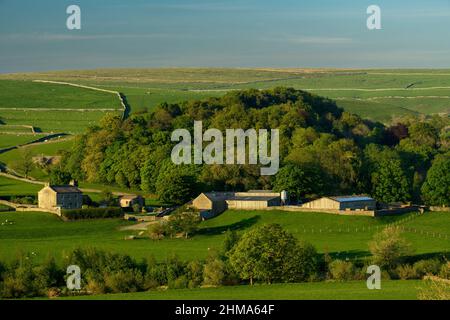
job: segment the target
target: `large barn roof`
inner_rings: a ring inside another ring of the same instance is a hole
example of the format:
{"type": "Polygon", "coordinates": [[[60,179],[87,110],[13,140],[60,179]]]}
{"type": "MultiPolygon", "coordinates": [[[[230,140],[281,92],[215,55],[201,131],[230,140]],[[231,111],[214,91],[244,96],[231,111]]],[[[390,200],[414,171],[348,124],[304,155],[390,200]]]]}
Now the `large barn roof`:
{"type": "Polygon", "coordinates": [[[274,196],[237,196],[233,197],[226,200],[244,201],[268,201],[279,198],[280,197],[274,196]]]}
{"type": "Polygon", "coordinates": [[[338,202],[348,202],[365,201],[374,201],[374,199],[370,197],[366,196],[334,196],[336,197],[331,197],[329,198],[338,202]]]}
{"type": "Polygon", "coordinates": [[[236,192],[208,192],[203,194],[212,201],[238,200],[241,201],[266,201],[274,199],[280,196],[268,195],[266,191],[262,191],[258,190],[259,191],[240,192],[234,193],[236,192]],[[260,193],[262,195],[256,195],[260,193]]]}
{"type": "Polygon", "coordinates": [[[234,197],[234,192],[208,192],[203,194],[212,201],[223,201],[232,197],[234,197]]]}

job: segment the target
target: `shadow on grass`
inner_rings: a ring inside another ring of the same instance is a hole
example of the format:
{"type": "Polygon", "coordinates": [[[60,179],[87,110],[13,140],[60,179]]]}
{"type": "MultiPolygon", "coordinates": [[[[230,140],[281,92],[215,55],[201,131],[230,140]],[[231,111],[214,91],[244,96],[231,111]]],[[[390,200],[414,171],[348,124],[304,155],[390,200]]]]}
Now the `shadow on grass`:
{"type": "Polygon", "coordinates": [[[350,251],[330,252],[329,254],[332,259],[336,259],[345,260],[347,259],[352,260],[356,260],[360,259],[365,258],[371,255],[369,251],[361,250],[348,250],[350,251]]]}
{"type": "Polygon", "coordinates": [[[410,263],[414,263],[420,260],[439,259],[437,260],[446,261],[450,260],[450,251],[446,251],[448,252],[438,252],[426,253],[409,256],[405,258],[405,262],[410,263]]]}
{"type": "MultiPolygon", "coordinates": [[[[337,259],[342,260],[363,260],[367,258],[371,257],[371,253],[369,251],[359,250],[351,250],[347,251],[333,252],[328,253],[333,260],[337,259]]],[[[407,263],[412,264],[420,260],[439,259],[437,260],[446,261],[450,260],[450,252],[434,252],[432,253],[428,253],[413,255],[405,257],[404,262],[407,263]]]]}
{"type": "Polygon", "coordinates": [[[216,227],[204,228],[199,229],[196,233],[196,235],[218,235],[223,233],[227,231],[228,230],[233,230],[238,231],[250,228],[251,227],[257,223],[261,218],[259,215],[246,219],[244,219],[235,223],[227,225],[221,226],[216,227]]]}

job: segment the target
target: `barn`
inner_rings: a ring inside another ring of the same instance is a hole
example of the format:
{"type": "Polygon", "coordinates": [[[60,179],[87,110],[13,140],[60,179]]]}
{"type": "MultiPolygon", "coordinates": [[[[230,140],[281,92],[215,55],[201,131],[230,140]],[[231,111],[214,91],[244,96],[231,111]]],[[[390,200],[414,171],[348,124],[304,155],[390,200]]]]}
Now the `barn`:
{"type": "Polygon", "coordinates": [[[193,207],[201,211],[208,211],[213,216],[219,214],[228,209],[251,210],[263,209],[274,206],[280,206],[280,193],[262,190],[252,190],[247,192],[212,192],[200,194],[192,203],[193,207]]]}
{"type": "Polygon", "coordinates": [[[227,207],[226,200],[230,198],[234,197],[234,193],[230,192],[209,192],[207,193],[201,193],[198,197],[194,199],[192,203],[193,207],[201,211],[207,211],[214,215],[219,214],[226,210],[227,207]]]}
{"type": "Polygon", "coordinates": [[[334,196],[332,197],[325,197],[303,204],[302,208],[325,210],[376,210],[376,200],[370,197],[366,196],[334,196]]]}

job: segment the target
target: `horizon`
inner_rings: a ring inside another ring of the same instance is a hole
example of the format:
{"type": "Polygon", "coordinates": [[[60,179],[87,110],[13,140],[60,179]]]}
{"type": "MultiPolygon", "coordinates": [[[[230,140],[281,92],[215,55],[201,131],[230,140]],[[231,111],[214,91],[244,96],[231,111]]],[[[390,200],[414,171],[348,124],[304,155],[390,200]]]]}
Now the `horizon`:
{"type": "Polygon", "coordinates": [[[2,51],[0,58],[0,74],[40,71],[145,68],[234,68],[257,69],[261,68],[340,69],[442,69],[450,66],[450,42],[445,42],[450,8],[450,0],[434,0],[426,2],[401,0],[393,3],[386,0],[366,1],[356,4],[349,0],[343,0],[338,3],[328,0],[311,3],[304,1],[283,0],[278,2],[249,0],[224,2],[219,0],[170,0],[163,3],[153,0],[139,0],[129,3],[118,0],[110,1],[100,0],[93,3],[85,0],[69,1],[43,0],[38,3],[28,0],[15,1],[1,0],[0,5],[0,44],[2,51]],[[81,7],[81,30],[67,30],[66,21],[69,16],[66,12],[67,7],[73,3],[81,7]],[[373,3],[381,7],[381,30],[367,30],[366,21],[369,16],[366,12],[367,7],[373,3]]]}
{"type": "Polygon", "coordinates": [[[246,71],[244,70],[271,72],[298,73],[312,71],[312,73],[324,72],[355,71],[384,71],[382,70],[391,71],[412,71],[410,72],[419,71],[450,71],[450,67],[445,68],[443,67],[429,68],[425,67],[419,68],[403,67],[355,68],[337,68],[315,67],[282,67],[278,68],[262,67],[235,67],[231,66],[227,67],[217,66],[169,66],[141,67],[135,66],[137,67],[95,67],[83,69],[58,69],[40,70],[28,71],[6,72],[0,72],[0,75],[40,74],[42,73],[75,72],[91,71],[110,70],[128,70],[132,71],[143,70],[171,70],[169,69],[178,70],[226,70],[239,70],[246,71]]]}

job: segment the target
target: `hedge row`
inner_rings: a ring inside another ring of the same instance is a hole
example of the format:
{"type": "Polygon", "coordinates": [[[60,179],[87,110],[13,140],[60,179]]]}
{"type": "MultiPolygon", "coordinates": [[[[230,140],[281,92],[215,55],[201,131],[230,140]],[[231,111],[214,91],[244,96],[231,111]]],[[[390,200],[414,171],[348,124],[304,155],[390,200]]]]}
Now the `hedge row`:
{"type": "Polygon", "coordinates": [[[91,219],[110,218],[117,218],[123,216],[123,212],[121,208],[113,207],[108,207],[106,208],[94,208],[82,209],[64,210],[63,209],[61,213],[63,217],[69,220],[91,219]]]}

